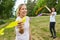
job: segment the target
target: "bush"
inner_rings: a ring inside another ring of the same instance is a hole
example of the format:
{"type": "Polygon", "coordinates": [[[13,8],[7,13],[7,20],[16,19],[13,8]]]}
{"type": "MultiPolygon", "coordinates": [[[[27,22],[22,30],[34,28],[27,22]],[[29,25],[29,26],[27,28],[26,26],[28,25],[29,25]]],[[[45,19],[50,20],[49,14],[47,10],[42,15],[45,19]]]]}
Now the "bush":
{"type": "Polygon", "coordinates": [[[0,20],[0,25],[3,24],[5,24],[5,21],[4,20],[0,20]]]}

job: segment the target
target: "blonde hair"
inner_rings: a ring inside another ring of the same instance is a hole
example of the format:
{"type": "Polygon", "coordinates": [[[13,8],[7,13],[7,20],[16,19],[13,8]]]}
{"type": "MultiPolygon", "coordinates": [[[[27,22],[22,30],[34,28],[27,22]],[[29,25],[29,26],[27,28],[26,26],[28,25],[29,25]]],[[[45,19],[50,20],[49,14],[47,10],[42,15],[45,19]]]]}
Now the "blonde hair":
{"type": "Polygon", "coordinates": [[[21,15],[20,14],[19,11],[23,5],[26,5],[24,4],[20,4],[17,9],[16,12],[17,16],[21,15]]]}

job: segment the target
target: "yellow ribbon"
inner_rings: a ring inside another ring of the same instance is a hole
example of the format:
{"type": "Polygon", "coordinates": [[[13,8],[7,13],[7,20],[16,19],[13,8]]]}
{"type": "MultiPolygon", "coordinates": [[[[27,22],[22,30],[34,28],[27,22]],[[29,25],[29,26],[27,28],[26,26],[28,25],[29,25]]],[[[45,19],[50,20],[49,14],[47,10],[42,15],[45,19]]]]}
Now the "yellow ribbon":
{"type": "Polygon", "coordinates": [[[9,24],[4,28],[0,29],[0,35],[4,35],[4,30],[10,28],[12,28],[18,25],[19,22],[23,22],[23,24],[26,20],[26,16],[21,19],[23,20],[20,20],[12,22],[9,24]]]}

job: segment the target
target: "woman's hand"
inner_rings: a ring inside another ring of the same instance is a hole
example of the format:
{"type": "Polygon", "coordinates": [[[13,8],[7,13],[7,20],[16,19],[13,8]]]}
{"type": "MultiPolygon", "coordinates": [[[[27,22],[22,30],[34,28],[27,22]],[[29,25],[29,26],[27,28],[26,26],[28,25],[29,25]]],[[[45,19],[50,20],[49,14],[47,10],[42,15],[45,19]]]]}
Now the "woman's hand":
{"type": "Polygon", "coordinates": [[[18,28],[22,28],[24,24],[23,22],[19,22],[18,24],[18,28]]]}
{"type": "Polygon", "coordinates": [[[19,33],[23,34],[24,32],[24,26],[23,28],[24,24],[23,22],[20,22],[18,23],[19,33]]]}

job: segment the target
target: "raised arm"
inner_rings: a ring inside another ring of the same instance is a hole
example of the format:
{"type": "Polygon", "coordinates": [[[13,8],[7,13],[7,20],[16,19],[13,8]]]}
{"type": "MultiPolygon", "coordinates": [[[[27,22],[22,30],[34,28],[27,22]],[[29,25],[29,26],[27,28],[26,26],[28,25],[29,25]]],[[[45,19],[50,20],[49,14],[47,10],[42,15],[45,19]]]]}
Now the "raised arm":
{"type": "Polygon", "coordinates": [[[45,4],[45,6],[50,13],[51,11],[45,4]]]}

